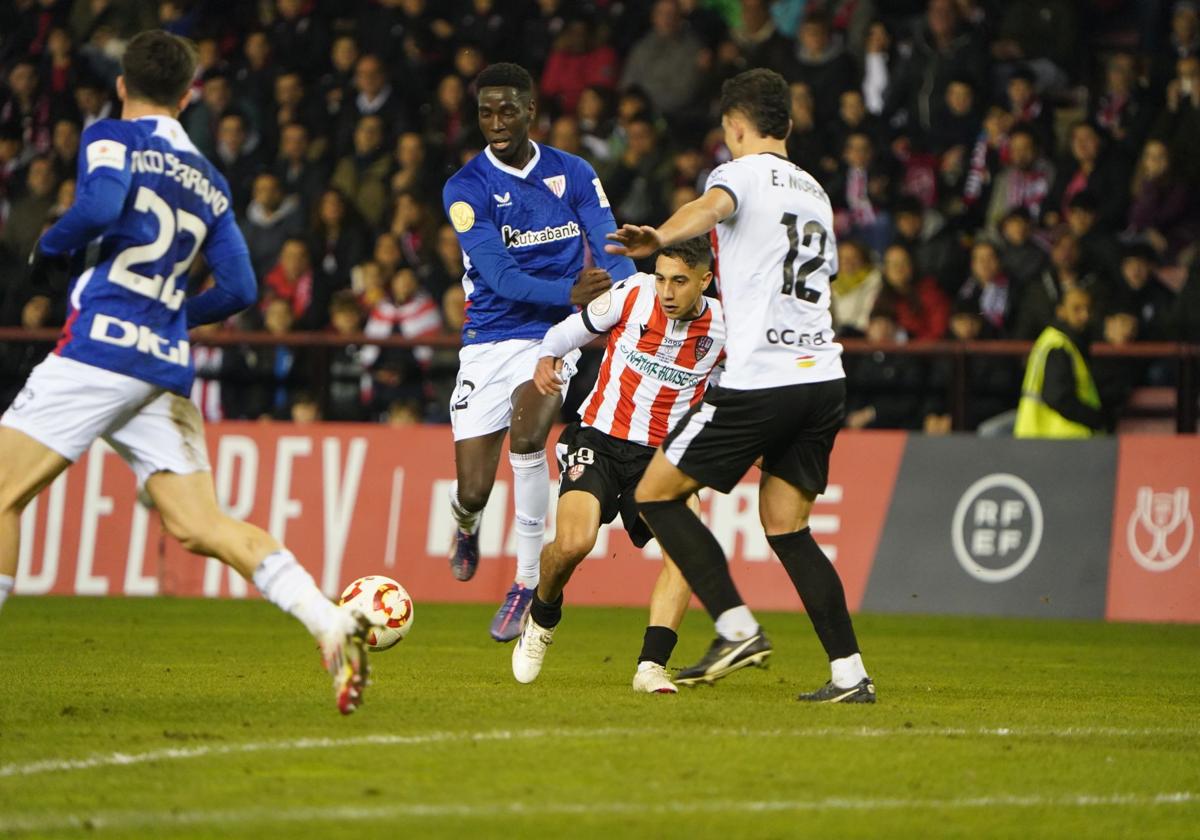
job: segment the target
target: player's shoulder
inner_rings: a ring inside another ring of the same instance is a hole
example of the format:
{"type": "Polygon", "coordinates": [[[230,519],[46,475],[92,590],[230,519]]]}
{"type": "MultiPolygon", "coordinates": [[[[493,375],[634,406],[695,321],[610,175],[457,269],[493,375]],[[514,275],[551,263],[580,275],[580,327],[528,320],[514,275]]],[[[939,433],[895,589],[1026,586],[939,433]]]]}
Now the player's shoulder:
{"type": "Polygon", "coordinates": [[[106,118],[94,122],[81,133],[81,144],[85,146],[94,141],[113,140],[128,143],[142,139],[144,135],[140,128],[131,121],[111,118],[106,118]]]}
{"type": "Polygon", "coordinates": [[[587,160],[579,156],[542,143],[540,147],[544,165],[548,165],[566,172],[578,172],[591,173],[595,170],[587,160]]]}
{"type": "Polygon", "coordinates": [[[443,188],[443,202],[448,206],[455,201],[476,199],[485,194],[486,186],[486,172],[482,160],[485,156],[481,153],[464,165],[448,178],[443,188]]]}

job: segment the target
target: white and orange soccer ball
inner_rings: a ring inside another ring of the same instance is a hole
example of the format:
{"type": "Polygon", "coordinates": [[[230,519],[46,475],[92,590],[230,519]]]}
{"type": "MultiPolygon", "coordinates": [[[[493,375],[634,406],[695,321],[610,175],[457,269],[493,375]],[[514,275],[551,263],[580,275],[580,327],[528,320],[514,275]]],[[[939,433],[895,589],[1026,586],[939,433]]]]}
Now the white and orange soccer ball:
{"type": "Polygon", "coordinates": [[[373,651],[387,650],[402,640],[412,627],[414,612],[412,599],[405,589],[395,580],[381,575],[370,575],[358,579],[349,584],[342,593],[338,602],[339,606],[362,614],[373,625],[367,636],[368,648],[373,651]]]}

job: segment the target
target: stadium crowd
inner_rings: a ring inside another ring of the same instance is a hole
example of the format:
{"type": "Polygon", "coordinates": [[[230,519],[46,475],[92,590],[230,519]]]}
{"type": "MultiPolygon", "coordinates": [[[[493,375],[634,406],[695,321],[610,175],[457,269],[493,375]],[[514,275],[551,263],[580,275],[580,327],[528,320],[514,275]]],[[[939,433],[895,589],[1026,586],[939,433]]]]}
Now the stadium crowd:
{"type": "MultiPolygon", "coordinates": [[[[792,160],[820,179],[835,207],[840,268],[832,306],[838,333],[876,343],[1037,338],[1065,290],[1084,287],[1092,295],[1093,339],[1113,344],[1159,340],[1200,341],[1200,205],[1195,198],[1200,172],[1200,3],[1159,0],[493,0],[14,0],[0,10],[0,323],[34,328],[62,324],[66,301],[32,293],[22,279],[22,264],[46,224],[71,205],[80,132],[94,120],[120,115],[114,87],[122,45],[141,29],[158,26],[195,40],[200,58],[192,102],[180,119],[195,144],[228,178],[262,293],[260,306],[214,329],[337,333],[348,343],[329,352],[281,345],[196,347],[197,399],[207,417],[444,422],[458,363],[453,348],[382,349],[354,343],[357,335],[456,336],[464,319],[461,251],[440,206],[443,181],[481,149],[471,82],[489,61],[517,60],[541,82],[536,139],[589,159],[601,177],[619,223],[657,223],[701,191],[708,171],[727,157],[714,109],[721,81],[751,66],[773,67],[791,83],[793,131],[788,143],[792,160]]],[[[849,357],[848,426],[947,430],[950,363],[881,350],[849,357]]],[[[1016,406],[1021,376],[1020,359],[980,356],[969,359],[968,427],[1016,406]]],[[[1136,385],[1168,381],[1169,365],[1097,359],[1096,376],[1106,407],[1116,409],[1136,385]]],[[[0,344],[0,407],[6,406],[46,347],[0,344]]],[[[208,280],[202,264],[191,280],[197,290],[208,280]]]]}

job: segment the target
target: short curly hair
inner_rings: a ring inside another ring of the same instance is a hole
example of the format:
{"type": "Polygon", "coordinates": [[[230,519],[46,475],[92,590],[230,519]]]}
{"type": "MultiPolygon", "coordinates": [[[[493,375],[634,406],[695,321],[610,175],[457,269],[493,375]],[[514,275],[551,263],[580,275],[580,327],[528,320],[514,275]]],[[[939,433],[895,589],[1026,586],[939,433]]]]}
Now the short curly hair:
{"type": "Polygon", "coordinates": [[[691,268],[702,266],[707,269],[712,266],[712,255],[708,238],[704,236],[698,236],[663,248],[659,251],[659,255],[679,259],[691,268]]]}
{"type": "Polygon", "coordinates": [[[780,74],[763,67],[743,72],[723,83],[719,109],[723,116],[735,111],[743,115],[751,121],[760,135],[778,139],[786,139],[789,129],[790,93],[788,84],[780,74]]]}
{"type": "Polygon", "coordinates": [[[534,87],[533,80],[530,74],[526,69],[515,63],[502,62],[490,65],[480,72],[476,80],[476,89],[481,90],[487,87],[513,87],[520,93],[532,94],[534,87]]]}

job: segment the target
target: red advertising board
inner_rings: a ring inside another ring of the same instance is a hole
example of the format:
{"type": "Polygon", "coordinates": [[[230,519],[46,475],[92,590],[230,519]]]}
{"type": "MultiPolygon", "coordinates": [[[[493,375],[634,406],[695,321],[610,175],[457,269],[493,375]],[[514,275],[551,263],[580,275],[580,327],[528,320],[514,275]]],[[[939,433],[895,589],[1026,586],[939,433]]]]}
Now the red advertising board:
{"type": "MultiPolygon", "coordinates": [[[[257,523],[287,544],[331,595],[354,577],[377,572],[398,578],[419,601],[500,601],[514,571],[511,476],[504,458],[481,531],[482,563],[474,580],[464,584],[452,579],[445,556],[454,530],[446,495],[454,476],[452,439],[448,428],[328,424],[298,426],[228,422],[208,428],[208,440],[218,499],[232,515],[257,523]]],[[[24,594],[250,596],[254,589],[213,560],[194,558],[161,532],[156,515],[136,503],[133,475],[105,445],[99,444],[25,511],[16,591],[24,594]]],[[[835,447],[829,492],[816,503],[812,528],[841,572],[852,609],[860,603],[889,504],[905,440],[903,433],[846,433],[835,447]]],[[[706,494],[702,515],[724,545],[747,603],[763,609],[799,608],[798,598],[768,547],[758,522],[756,472],[730,494],[706,494]]],[[[636,551],[619,526],[606,528],[568,589],[573,604],[645,605],[660,565],[655,544],[636,551]]]]}
{"type": "Polygon", "coordinates": [[[1196,534],[1200,507],[1200,438],[1189,436],[1127,436],[1120,439],[1107,600],[1107,617],[1120,620],[1200,622],[1200,534],[1196,534]]]}

